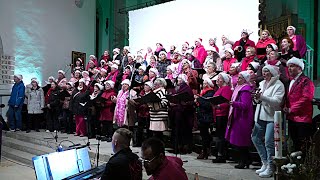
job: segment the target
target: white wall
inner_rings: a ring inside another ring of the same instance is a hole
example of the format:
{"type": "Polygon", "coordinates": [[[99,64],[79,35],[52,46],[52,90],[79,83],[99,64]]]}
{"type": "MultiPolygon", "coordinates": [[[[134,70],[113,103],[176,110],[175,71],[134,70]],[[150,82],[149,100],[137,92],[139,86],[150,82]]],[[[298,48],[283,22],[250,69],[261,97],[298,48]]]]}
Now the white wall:
{"type": "Polygon", "coordinates": [[[58,69],[63,69],[67,70],[66,65],[71,63],[71,53],[73,50],[87,53],[87,60],[89,55],[94,53],[95,43],[95,19],[96,7],[95,0],[88,0],[84,1],[83,7],[79,8],[74,4],[75,0],[0,0],[0,36],[2,37],[4,52],[6,54],[16,56],[16,62],[15,73],[23,74],[25,83],[29,83],[32,77],[36,77],[43,83],[50,75],[57,76],[58,69]]]}

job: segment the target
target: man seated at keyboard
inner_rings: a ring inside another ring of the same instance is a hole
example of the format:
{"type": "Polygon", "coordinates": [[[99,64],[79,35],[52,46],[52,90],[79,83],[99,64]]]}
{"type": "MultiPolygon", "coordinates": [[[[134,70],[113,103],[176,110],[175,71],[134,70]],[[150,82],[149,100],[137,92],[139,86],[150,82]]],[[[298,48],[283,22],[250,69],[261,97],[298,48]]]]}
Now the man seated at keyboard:
{"type": "Polygon", "coordinates": [[[142,178],[142,164],[140,160],[139,162],[139,158],[138,155],[134,154],[130,148],[130,142],[132,137],[132,133],[127,129],[123,128],[118,128],[113,135],[112,140],[112,145],[113,151],[115,154],[111,157],[106,165],[105,171],[104,172],[101,178],[101,180],[141,180],[142,178]]]}
{"type": "Polygon", "coordinates": [[[150,138],[143,142],[141,149],[142,158],[141,159],[145,168],[146,172],[149,175],[153,175],[148,179],[151,180],[188,180],[187,176],[183,167],[182,168],[183,163],[181,159],[176,157],[170,156],[165,156],[165,152],[164,145],[162,141],[156,138],[150,138]]]}

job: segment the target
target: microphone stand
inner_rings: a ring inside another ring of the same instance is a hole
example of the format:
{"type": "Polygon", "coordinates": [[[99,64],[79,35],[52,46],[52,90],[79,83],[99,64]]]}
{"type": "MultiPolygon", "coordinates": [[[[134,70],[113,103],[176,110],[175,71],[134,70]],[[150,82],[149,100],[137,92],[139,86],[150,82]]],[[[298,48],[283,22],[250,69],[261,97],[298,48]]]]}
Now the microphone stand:
{"type": "Polygon", "coordinates": [[[98,139],[97,150],[97,163],[96,167],[98,167],[99,160],[99,156],[100,144],[101,138],[98,139]]]}

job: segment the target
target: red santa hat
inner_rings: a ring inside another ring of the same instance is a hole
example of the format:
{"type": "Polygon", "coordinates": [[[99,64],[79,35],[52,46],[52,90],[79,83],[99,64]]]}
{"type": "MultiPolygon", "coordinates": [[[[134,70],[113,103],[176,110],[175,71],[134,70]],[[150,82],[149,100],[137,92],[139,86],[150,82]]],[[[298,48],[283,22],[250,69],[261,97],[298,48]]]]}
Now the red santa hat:
{"type": "Polygon", "coordinates": [[[186,42],[183,43],[186,44],[189,48],[189,44],[186,40],[186,42]]]}
{"type": "Polygon", "coordinates": [[[109,84],[111,88],[114,88],[115,82],[111,81],[113,80],[109,80],[104,82],[105,86],[107,84],[109,84]]]}
{"type": "Polygon", "coordinates": [[[202,43],[202,38],[198,38],[194,41],[196,42],[199,41],[197,42],[202,43]]]}
{"type": "Polygon", "coordinates": [[[99,83],[95,83],[95,87],[96,86],[100,89],[98,90],[103,90],[104,88],[104,86],[99,83]]]}

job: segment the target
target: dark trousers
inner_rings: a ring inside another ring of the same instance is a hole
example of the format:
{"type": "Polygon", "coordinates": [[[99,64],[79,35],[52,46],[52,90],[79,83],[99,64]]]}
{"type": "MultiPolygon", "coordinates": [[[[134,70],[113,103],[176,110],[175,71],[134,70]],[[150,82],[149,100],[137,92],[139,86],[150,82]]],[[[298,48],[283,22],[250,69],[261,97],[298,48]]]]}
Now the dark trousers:
{"type": "Polygon", "coordinates": [[[144,129],[148,130],[147,131],[147,138],[151,137],[152,136],[150,130],[149,131],[150,119],[147,117],[138,117],[138,125],[135,136],[135,142],[136,144],[141,145],[144,139],[144,129]]]}
{"type": "Polygon", "coordinates": [[[300,151],[305,152],[307,147],[310,145],[310,141],[309,143],[313,131],[312,126],[312,124],[310,123],[294,122],[290,120],[288,122],[288,126],[289,134],[293,142],[293,146],[294,151],[300,151]]]}
{"type": "Polygon", "coordinates": [[[193,137],[192,135],[193,121],[194,116],[193,113],[188,113],[185,111],[181,112],[176,112],[175,121],[175,127],[176,139],[179,147],[180,146],[186,146],[184,145],[190,146],[192,145],[193,137]]]}
{"type": "Polygon", "coordinates": [[[57,110],[49,109],[47,112],[46,118],[47,130],[51,131],[55,130],[59,130],[59,122],[58,118],[59,112],[57,110]]]}
{"type": "Polygon", "coordinates": [[[39,130],[40,123],[41,117],[42,119],[42,114],[28,114],[28,117],[27,130],[30,130],[34,128],[34,130],[39,130]]]}
{"type": "Polygon", "coordinates": [[[21,129],[24,130],[27,128],[28,128],[28,117],[29,119],[28,114],[27,104],[23,104],[21,112],[22,125],[21,129]]]}
{"type": "Polygon", "coordinates": [[[64,131],[67,133],[71,133],[70,134],[74,132],[75,130],[75,124],[73,119],[73,115],[72,112],[68,109],[63,109],[62,112],[62,123],[64,127],[64,131]]]}
{"type": "Polygon", "coordinates": [[[88,137],[95,137],[96,135],[96,131],[97,127],[96,129],[97,121],[97,115],[89,115],[87,118],[87,129],[88,137]]]}
{"type": "Polygon", "coordinates": [[[216,145],[218,152],[218,156],[226,156],[226,145],[225,134],[227,126],[228,118],[227,116],[217,116],[216,119],[216,136],[217,138],[216,145]]]}
{"type": "Polygon", "coordinates": [[[234,146],[234,148],[237,152],[237,161],[240,162],[246,163],[251,161],[249,149],[249,147],[243,146],[244,147],[234,146]]]}
{"type": "Polygon", "coordinates": [[[200,134],[202,141],[202,147],[203,151],[207,152],[207,150],[210,146],[211,138],[211,136],[209,132],[210,128],[210,123],[208,123],[200,122],[199,124],[200,134]]]}
{"type": "Polygon", "coordinates": [[[152,131],[153,135],[153,137],[160,139],[159,140],[163,141],[163,132],[161,131],[152,131]]]}
{"type": "Polygon", "coordinates": [[[98,127],[101,127],[101,131],[100,135],[103,136],[109,137],[112,138],[113,134],[113,124],[112,120],[107,121],[109,120],[105,121],[100,121],[100,126],[98,127]]]}

